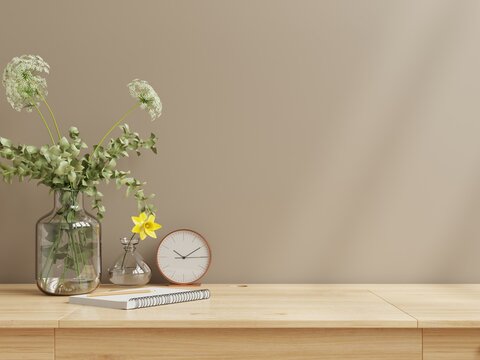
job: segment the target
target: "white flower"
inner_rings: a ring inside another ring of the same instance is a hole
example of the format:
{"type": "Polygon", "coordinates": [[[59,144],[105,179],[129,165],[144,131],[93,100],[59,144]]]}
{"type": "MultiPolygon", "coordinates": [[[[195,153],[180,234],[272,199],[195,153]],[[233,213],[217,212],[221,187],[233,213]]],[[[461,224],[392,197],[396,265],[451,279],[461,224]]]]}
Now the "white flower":
{"type": "Polygon", "coordinates": [[[143,80],[136,79],[127,85],[130,91],[131,96],[139,101],[142,109],[147,109],[153,121],[161,115],[162,108],[162,104],[160,99],[158,95],[152,87],[148,82],[143,80]]]}
{"type": "Polygon", "coordinates": [[[13,58],[7,65],[3,73],[3,79],[2,83],[6,90],[7,99],[10,104],[15,110],[20,111],[25,108],[28,111],[32,111],[32,107],[38,106],[43,97],[47,96],[47,86],[46,79],[37,73],[49,73],[49,66],[40,56],[34,55],[21,55],[23,56],[13,58]]]}

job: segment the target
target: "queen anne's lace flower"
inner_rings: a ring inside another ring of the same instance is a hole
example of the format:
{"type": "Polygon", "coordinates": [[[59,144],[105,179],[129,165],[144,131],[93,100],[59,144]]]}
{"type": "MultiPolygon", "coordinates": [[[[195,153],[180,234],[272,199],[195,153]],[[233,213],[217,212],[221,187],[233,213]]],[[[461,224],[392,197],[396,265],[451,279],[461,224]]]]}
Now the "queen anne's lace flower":
{"type": "Polygon", "coordinates": [[[3,73],[3,84],[6,90],[6,96],[9,103],[15,110],[20,111],[25,108],[28,111],[32,111],[33,106],[38,106],[43,97],[47,96],[47,86],[46,79],[37,73],[49,73],[49,66],[40,56],[34,55],[24,55],[22,56],[13,58],[6,67],[3,73]]]}
{"type": "Polygon", "coordinates": [[[153,88],[148,82],[143,80],[136,79],[127,85],[130,91],[131,96],[139,101],[142,109],[148,110],[149,113],[153,121],[161,115],[162,108],[162,104],[160,99],[158,95],[153,88]]]}

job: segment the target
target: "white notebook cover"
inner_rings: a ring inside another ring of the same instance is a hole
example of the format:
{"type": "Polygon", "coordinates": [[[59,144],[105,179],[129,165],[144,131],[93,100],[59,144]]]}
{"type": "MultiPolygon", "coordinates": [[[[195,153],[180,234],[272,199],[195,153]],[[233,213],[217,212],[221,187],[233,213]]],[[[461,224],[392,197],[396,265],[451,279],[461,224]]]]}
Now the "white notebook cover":
{"type": "MultiPolygon", "coordinates": [[[[70,296],[69,303],[74,304],[87,305],[126,310],[154,306],[199,300],[208,299],[210,295],[209,290],[205,289],[195,289],[197,290],[164,287],[150,287],[146,288],[139,288],[137,294],[121,294],[115,295],[116,292],[125,292],[126,290],[111,291],[111,294],[106,295],[96,296],[95,293],[83,295],[70,296]]],[[[134,291],[132,288],[127,291],[134,291]]]]}

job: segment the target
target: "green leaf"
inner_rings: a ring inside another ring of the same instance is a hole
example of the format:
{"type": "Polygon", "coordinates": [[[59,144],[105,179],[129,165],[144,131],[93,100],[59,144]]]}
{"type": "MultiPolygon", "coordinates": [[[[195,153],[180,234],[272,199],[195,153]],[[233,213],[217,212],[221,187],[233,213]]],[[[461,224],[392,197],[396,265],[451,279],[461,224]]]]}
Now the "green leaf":
{"type": "Polygon", "coordinates": [[[59,144],[60,148],[64,150],[65,149],[69,148],[70,147],[70,143],[68,141],[65,137],[62,137],[59,142],[59,144]]]}
{"type": "Polygon", "coordinates": [[[69,132],[69,136],[73,139],[77,138],[79,134],[79,132],[77,128],[75,127],[70,127],[69,132]]]}
{"type": "Polygon", "coordinates": [[[68,175],[68,178],[71,183],[75,182],[76,178],[77,177],[75,172],[74,171],[70,171],[68,175]]]}
{"type": "Polygon", "coordinates": [[[66,256],[64,260],[64,265],[67,269],[74,270],[75,268],[75,262],[73,258],[69,256],[66,256]]]}
{"type": "Polygon", "coordinates": [[[47,234],[46,233],[45,240],[46,240],[50,242],[54,242],[58,237],[59,233],[59,227],[55,225],[47,225],[49,226],[44,225],[44,228],[47,234]]]}
{"type": "Polygon", "coordinates": [[[49,257],[51,254],[52,249],[53,245],[50,245],[46,246],[41,246],[41,252],[44,257],[49,257]]]}
{"type": "Polygon", "coordinates": [[[57,260],[61,260],[67,257],[67,253],[65,252],[56,252],[54,256],[55,261],[57,260]]]}
{"type": "Polygon", "coordinates": [[[34,146],[29,145],[25,147],[27,148],[26,149],[27,153],[31,154],[35,154],[38,153],[38,148],[37,148],[34,146]]]}
{"type": "Polygon", "coordinates": [[[12,144],[11,140],[1,137],[0,138],[0,144],[3,146],[7,147],[11,147],[12,145],[12,144]]]}
{"type": "Polygon", "coordinates": [[[66,161],[61,161],[59,165],[55,171],[55,174],[59,175],[63,175],[67,174],[70,170],[70,166],[68,162],[66,161]]]}
{"type": "Polygon", "coordinates": [[[75,218],[75,211],[71,210],[67,212],[67,214],[66,219],[68,223],[70,223],[74,222],[75,218]]]}

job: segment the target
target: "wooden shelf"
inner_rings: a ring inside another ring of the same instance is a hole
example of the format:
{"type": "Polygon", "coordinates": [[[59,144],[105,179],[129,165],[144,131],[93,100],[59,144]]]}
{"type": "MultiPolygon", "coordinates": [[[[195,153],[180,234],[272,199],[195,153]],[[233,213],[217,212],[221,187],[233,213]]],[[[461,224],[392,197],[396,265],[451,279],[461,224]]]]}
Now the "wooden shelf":
{"type": "Polygon", "coordinates": [[[83,306],[63,317],[59,322],[59,327],[79,328],[90,327],[197,328],[371,328],[417,328],[417,321],[367,290],[331,289],[316,285],[302,286],[271,286],[267,288],[260,286],[241,287],[228,285],[207,285],[211,292],[211,300],[178,304],[170,306],[148,308],[140,311],[123,311],[83,306]]]}
{"type": "MultiPolygon", "coordinates": [[[[231,285],[203,285],[212,291],[210,300],[127,311],[68,304],[68,297],[54,297],[43,295],[32,285],[0,285],[0,347],[7,350],[0,352],[0,359],[82,359],[91,357],[93,348],[98,358],[121,359],[152,359],[157,352],[163,352],[166,359],[185,359],[197,357],[207,359],[242,359],[246,358],[277,359],[339,359],[378,360],[382,359],[405,360],[438,359],[464,360],[478,358],[477,345],[480,341],[480,285],[231,285]],[[132,337],[143,346],[130,346],[132,337]]],[[[101,289],[111,289],[116,287],[105,286],[101,289]]]]}
{"type": "Polygon", "coordinates": [[[462,284],[451,284],[447,285],[373,285],[369,287],[371,291],[380,296],[387,301],[416,319],[418,322],[418,328],[480,328],[480,285],[462,284]]]}

